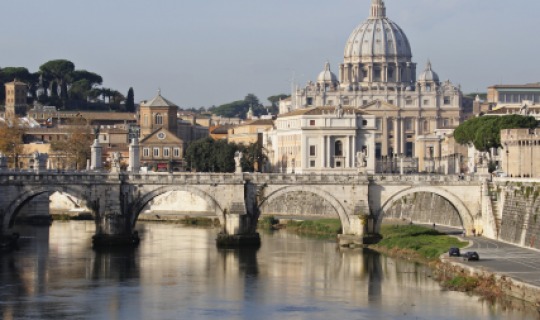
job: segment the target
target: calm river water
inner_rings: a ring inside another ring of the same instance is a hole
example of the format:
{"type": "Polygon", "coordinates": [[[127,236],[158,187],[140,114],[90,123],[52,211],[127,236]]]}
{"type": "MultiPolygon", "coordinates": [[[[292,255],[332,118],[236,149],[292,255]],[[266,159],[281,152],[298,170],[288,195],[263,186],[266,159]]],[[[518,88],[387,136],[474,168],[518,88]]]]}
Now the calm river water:
{"type": "Polygon", "coordinates": [[[478,298],[459,293],[443,291],[422,266],[388,258],[372,252],[357,250],[339,250],[333,241],[308,239],[282,231],[261,235],[263,244],[259,250],[220,250],[215,247],[216,229],[203,229],[171,224],[139,223],[138,228],[142,240],[139,248],[115,252],[97,252],[91,249],[91,237],[94,232],[93,222],[56,222],[50,227],[25,227],[19,230],[23,236],[19,251],[0,255],[0,318],[5,320],[14,319],[473,319],[536,319],[537,314],[511,311],[482,302],[478,298]]]}

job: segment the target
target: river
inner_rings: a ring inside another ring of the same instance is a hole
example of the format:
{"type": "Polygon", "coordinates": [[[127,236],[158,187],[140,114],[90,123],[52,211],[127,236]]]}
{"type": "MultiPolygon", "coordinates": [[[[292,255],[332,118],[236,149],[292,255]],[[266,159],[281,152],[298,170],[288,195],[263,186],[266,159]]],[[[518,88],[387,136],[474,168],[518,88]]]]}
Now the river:
{"type": "Polygon", "coordinates": [[[187,227],[182,225],[139,222],[137,228],[142,239],[139,247],[127,250],[100,252],[91,249],[91,237],[95,230],[93,222],[66,222],[54,222],[51,227],[18,227],[22,236],[19,251],[0,254],[0,317],[5,320],[16,319],[478,319],[537,319],[538,314],[506,310],[499,306],[480,301],[478,297],[442,290],[425,267],[405,261],[392,259],[373,252],[359,249],[339,249],[333,241],[310,239],[281,230],[273,233],[262,233],[262,247],[257,250],[217,250],[215,243],[216,229],[187,227]]]}

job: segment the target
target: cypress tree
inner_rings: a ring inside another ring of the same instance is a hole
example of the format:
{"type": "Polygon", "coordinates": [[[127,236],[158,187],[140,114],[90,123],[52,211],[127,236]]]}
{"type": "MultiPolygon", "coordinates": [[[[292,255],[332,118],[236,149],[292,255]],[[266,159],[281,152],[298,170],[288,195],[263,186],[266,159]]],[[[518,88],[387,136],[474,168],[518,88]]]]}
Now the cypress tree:
{"type": "Polygon", "coordinates": [[[130,87],[127,94],[126,102],[125,104],[126,112],[135,112],[134,93],[133,89],[134,88],[130,87]]]}

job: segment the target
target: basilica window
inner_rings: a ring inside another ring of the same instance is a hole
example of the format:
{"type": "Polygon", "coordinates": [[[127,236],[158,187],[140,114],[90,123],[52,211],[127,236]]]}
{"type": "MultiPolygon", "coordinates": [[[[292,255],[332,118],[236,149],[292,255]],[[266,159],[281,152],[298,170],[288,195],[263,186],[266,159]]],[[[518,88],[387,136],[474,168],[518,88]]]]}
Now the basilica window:
{"type": "Polygon", "coordinates": [[[163,124],[163,118],[161,114],[159,112],[157,115],[156,113],[155,120],[155,124],[159,125],[163,124]]]}
{"type": "Polygon", "coordinates": [[[411,118],[406,118],[405,121],[405,130],[408,131],[412,131],[413,127],[413,122],[411,118]]]}
{"type": "Polygon", "coordinates": [[[316,147],[315,145],[311,145],[310,148],[310,156],[316,156],[316,147]]]}
{"type": "Polygon", "coordinates": [[[313,105],[313,98],[309,97],[308,99],[307,97],[306,104],[309,106],[313,105]]]}
{"type": "Polygon", "coordinates": [[[449,96],[444,96],[443,104],[445,105],[449,105],[451,102],[451,100],[449,96]]]}
{"type": "Polygon", "coordinates": [[[335,156],[343,156],[343,149],[342,142],[340,141],[336,141],[334,145],[335,152],[335,156]]]}
{"type": "Polygon", "coordinates": [[[315,120],[310,120],[310,124],[309,122],[310,126],[315,126],[316,123],[315,120]]]}
{"type": "Polygon", "coordinates": [[[343,104],[347,106],[350,104],[350,101],[348,97],[344,97],[343,100],[343,104]]]}
{"type": "Polygon", "coordinates": [[[310,167],[313,167],[311,168],[315,167],[315,162],[316,161],[312,160],[310,162],[310,167]]]}
{"type": "Polygon", "coordinates": [[[390,118],[388,121],[387,127],[388,131],[393,131],[393,122],[390,118]]]}
{"type": "Polygon", "coordinates": [[[428,101],[427,99],[423,101],[423,105],[426,106],[430,105],[429,104],[429,99],[428,101]]]}
{"type": "Polygon", "coordinates": [[[373,80],[376,81],[380,81],[381,79],[381,70],[379,69],[374,69],[373,74],[373,80]]]}

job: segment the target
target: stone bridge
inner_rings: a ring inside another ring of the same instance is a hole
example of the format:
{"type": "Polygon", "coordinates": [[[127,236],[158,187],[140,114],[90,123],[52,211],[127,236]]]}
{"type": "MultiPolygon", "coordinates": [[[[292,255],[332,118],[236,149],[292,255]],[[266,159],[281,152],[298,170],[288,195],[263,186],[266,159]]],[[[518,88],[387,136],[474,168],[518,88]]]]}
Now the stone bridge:
{"type": "MultiPolygon", "coordinates": [[[[39,195],[62,192],[81,200],[82,204],[92,211],[96,222],[95,244],[130,243],[137,240],[134,230],[138,217],[149,202],[171,191],[187,192],[205,201],[221,222],[222,229],[218,237],[218,244],[236,245],[261,243],[256,230],[258,220],[261,214],[276,214],[276,208],[295,208],[294,214],[301,214],[305,207],[306,214],[339,217],[342,225],[341,245],[363,244],[368,236],[378,232],[385,217],[413,220],[409,199],[418,195],[430,195],[429,201],[420,202],[412,209],[421,211],[423,206],[438,203],[449,208],[444,215],[413,218],[416,222],[446,224],[454,224],[467,230],[483,228],[484,221],[491,221],[482,202],[487,199],[483,194],[487,184],[483,178],[469,177],[430,175],[379,176],[328,174],[311,174],[307,175],[246,173],[234,174],[182,173],[149,173],[145,174],[88,172],[59,173],[45,172],[0,172],[0,232],[5,235],[9,233],[19,212],[24,205],[39,195]],[[447,219],[445,215],[452,215],[453,219],[447,219]]],[[[429,212],[439,212],[437,207],[424,208],[429,212]]],[[[180,209],[183,203],[177,203],[180,209]]]]}

